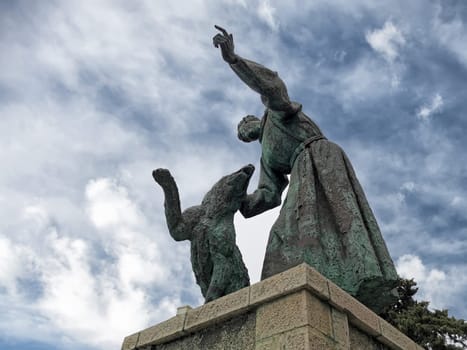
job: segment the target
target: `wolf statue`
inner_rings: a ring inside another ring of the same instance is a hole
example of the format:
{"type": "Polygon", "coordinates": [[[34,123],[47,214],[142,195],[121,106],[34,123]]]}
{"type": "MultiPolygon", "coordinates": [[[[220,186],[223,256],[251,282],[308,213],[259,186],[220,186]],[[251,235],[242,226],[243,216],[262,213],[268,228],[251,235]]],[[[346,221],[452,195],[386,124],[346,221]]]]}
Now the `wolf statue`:
{"type": "Polygon", "coordinates": [[[204,197],[201,204],[181,211],[178,188],[174,179],[168,169],[157,169],[153,171],[153,178],[163,189],[165,197],[164,203],[166,219],[170,235],[177,241],[187,240],[191,241],[191,262],[197,283],[200,287],[206,303],[250,285],[249,277],[240,252],[235,242],[234,215],[245,199],[248,185],[254,170],[254,165],[247,165],[239,170],[220,179],[204,197]]]}

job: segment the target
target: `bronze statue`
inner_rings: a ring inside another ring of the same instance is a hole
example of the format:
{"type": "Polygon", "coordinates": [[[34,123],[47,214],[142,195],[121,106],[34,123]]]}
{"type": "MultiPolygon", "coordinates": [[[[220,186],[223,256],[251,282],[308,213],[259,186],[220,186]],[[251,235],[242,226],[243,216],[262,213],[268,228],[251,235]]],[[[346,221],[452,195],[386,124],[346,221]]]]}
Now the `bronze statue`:
{"type": "Polygon", "coordinates": [[[191,240],[191,262],[197,283],[200,287],[206,303],[250,285],[249,277],[240,252],[235,242],[236,237],[233,220],[235,214],[245,197],[249,181],[254,171],[254,165],[247,165],[239,170],[220,179],[205,196],[200,205],[191,207],[181,212],[178,189],[175,181],[167,169],[157,169],[153,171],[153,178],[163,189],[165,197],[164,206],[169,233],[176,241],[191,240]]]}
{"type": "Polygon", "coordinates": [[[278,218],[271,229],[262,271],[262,280],[304,262],[312,266],[349,293],[377,312],[394,301],[397,296],[393,291],[397,280],[397,274],[374,216],[348,158],[340,147],[326,138],[318,127],[302,110],[302,105],[290,100],[284,83],[275,72],[259,64],[241,57],[234,52],[233,37],[223,28],[216,26],[221,32],[213,37],[214,47],[220,47],[223,58],[242,81],[259,94],[266,109],[261,119],[251,116],[244,117],[238,127],[239,138],[247,143],[258,139],[262,149],[260,176],[257,190],[247,196],[240,209],[244,217],[252,217],[281,204],[281,195],[288,183],[287,175],[291,175],[289,188],[278,218]]]}

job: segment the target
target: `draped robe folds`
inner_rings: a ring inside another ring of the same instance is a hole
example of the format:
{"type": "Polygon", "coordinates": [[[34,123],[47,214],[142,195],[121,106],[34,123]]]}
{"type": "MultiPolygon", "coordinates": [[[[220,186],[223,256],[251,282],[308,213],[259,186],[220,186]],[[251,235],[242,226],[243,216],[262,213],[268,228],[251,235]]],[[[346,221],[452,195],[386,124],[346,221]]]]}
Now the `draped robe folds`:
{"type": "Polygon", "coordinates": [[[300,105],[289,100],[285,85],[276,73],[261,65],[239,57],[231,66],[235,73],[251,88],[260,94],[267,108],[261,122],[261,133],[260,140],[262,149],[260,178],[257,190],[248,196],[241,210],[244,217],[251,217],[281,204],[281,195],[288,183],[286,175],[290,174],[290,185],[278,218],[271,229],[262,271],[262,280],[304,262],[310,265],[350,294],[378,313],[398,298],[394,290],[398,276],[375,218],[349,160],[341,148],[325,138],[316,124],[302,112],[300,105]]]}

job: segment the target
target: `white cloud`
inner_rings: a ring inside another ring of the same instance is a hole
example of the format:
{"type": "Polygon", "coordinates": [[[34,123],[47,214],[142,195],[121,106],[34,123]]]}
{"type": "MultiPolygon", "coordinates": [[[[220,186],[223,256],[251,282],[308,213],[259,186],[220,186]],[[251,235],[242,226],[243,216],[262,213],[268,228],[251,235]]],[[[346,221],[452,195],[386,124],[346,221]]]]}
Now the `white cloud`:
{"type": "Polygon", "coordinates": [[[31,253],[28,247],[13,244],[7,237],[0,235],[0,256],[1,260],[0,267],[0,287],[6,288],[8,294],[15,295],[19,292],[17,286],[17,280],[20,278],[24,278],[32,268],[31,253]]]}
{"type": "Polygon", "coordinates": [[[338,91],[337,97],[340,101],[345,109],[350,108],[354,105],[356,101],[362,102],[363,101],[367,102],[372,100],[376,100],[390,93],[393,86],[393,71],[392,67],[381,67],[379,63],[370,57],[364,57],[358,61],[353,68],[343,72],[336,83],[338,87],[332,86],[328,87],[338,91]]]}
{"type": "Polygon", "coordinates": [[[128,197],[127,190],[123,187],[118,185],[114,179],[106,178],[99,178],[101,179],[91,180],[86,187],[86,197],[88,201],[88,213],[92,221],[97,228],[117,228],[122,225],[131,227],[136,226],[143,219],[135,206],[128,197]]]}
{"type": "Polygon", "coordinates": [[[148,237],[145,233],[151,230],[144,215],[134,202],[129,198],[127,189],[119,184],[114,179],[103,178],[91,180],[86,187],[87,211],[91,220],[102,235],[103,241],[108,253],[117,260],[116,265],[121,282],[126,286],[155,283],[163,283],[168,276],[168,268],[163,268],[162,253],[155,240],[148,237]]]}
{"type": "Polygon", "coordinates": [[[406,40],[401,32],[391,21],[387,21],[381,29],[376,29],[372,31],[368,31],[365,36],[366,40],[375,51],[381,54],[384,58],[390,62],[392,62],[398,57],[399,53],[399,48],[405,44],[406,40]]]}
{"type": "Polygon", "coordinates": [[[259,18],[266,22],[272,30],[277,31],[279,27],[279,23],[276,17],[275,18],[276,8],[271,5],[270,0],[260,0],[257,11],[259,18]]]}
{"type": "Polygon", "coordinates": [[[408,254],[400,257],[395,264],[398,272],[401,277],[409,279],[413,278],[417,283],[419,290],[415,297],[417,300],[430,301],[430,308],[435,309],[448,309],[462,297],[467,286],[467,278],[465,278],[465,266],[455,266],[447,267],[444,271],[437,268],[431,268],[425,265],[419,257],[415,255],[408,254]]]}
{"type": "MultiPolygon", "coordinates": [[[[334,85],[329,87],[338,91],[337,97],[343,101],[344,108],[354,105],[355,101],[364,101],[367,103],[372,103],[368,100],[377,100],[385,96],[389,96],[401,88],[401,83],[405,74],[406,68],[402,61],[396,59],[399,55],[399,50],[405,43],[405,39],[400,31],[392,22],[388,21],[382,28],[366,32],[365,38],[375,52],[381,55],[388,62],[382,65],[380,60],[374,55],[364,55],[354,62],[351,68],[339,72],[339,78],[336,82],[338,89],[334,85]]],[[[320,84],[326,86],[325,81],[320,84]]],[[[323,89],[319,86],[317,90],[323,89]]],[[[332,94],[336,94],[335,90],[332,94]]]]}
{"type": "Polygon", "coordinates": [[[427,120],[430,116],[439,112],[444,103],[444,101],[441,95],[440,94],[436,94],[428,105],[425,105],[420,108],[417,114],[418,117],[423,120],[427,120]]]}
{"type": "Polygon", "coordinates": [[[438,270],[427,270],[426,266],[422,263],[421,259],[417,256],[407,254],[400,257],[397,262],[397,269],[399,274],[404,278],[414,278],[418,283],[422,283],[430,281],[435,280],[439,277],[445,278],[445,274],[438,270]]]}
{"type": "MultiPolygon", "coordinates": [[[[133,283],[125,283],[125,277],[120,274],[114,274],[111,262],[102,270],[93,271],[92,263],[94,259],[92,255],[89,243],[79,239],[72,239],[52,233],[46,239],[51,249],[48,256],[44,258],[38,258],[38,262],[41,266],[42,275],[41,280],[44,291],[37,303],[38,308],[43,315],[50,319],[55,329],[60,331],[75,342],[81,342],[84,338],[86,343],[99,347],[116,347],[128,331],[128,319],[132,320],[131,327],[144,328],[151,319],[160,318],[162,314],[166,317],[174,314],[176,306],[179,302],[176,296],[165,300],[163,305],[151,305],[147,291],[132,280],[133,283]]],[[[140,263],[136,260],[130,261],[124,260],[123,263],[140,263]]],[[[116,264],[121,264],[120,257],[115,256],[116,264]]],[[[147,275],[152,275],[146,270],[147,275]]]]}
{"type": "MultiPolygon", "coordinates": [[[[0,322],[0,333],[6,332],[11,336],[24,336],[24,327],[29,327],[27,321],[17,317],[37,318],[35,330],[28,338],[48,342],[52,340],[64,348],[75,348],[83,343],[98,348],[118,347],[123,337],[134,331],[174,315],[177,307],[181,304],[180,295],[183,286],[167,286],[165,281],[173,279],[174,272],[180,278],[184,276],[177,265],[163,264],[164,258],[174,262],[173,252],[162,252],[154,239],[145,235],[153,229],[147,222],[138,205],[129,198],[127,189],[110,178],[90,180],[85,190],[89,218],[96,226],[98,239],[93,241],[81,238],[68,237],[53,226],[50,213],[40,204],[24,207],[24,220],[28,220],[41,237],[42,245],[28,246],[13,241],[0,235],[0,255],[2,259],[0,266],[0,286],[6,289],[1,297],[14,303],[12,312],[4,313],[0,322]],[[39,288],[36,295],[30,296],[20,279],[36,284],[39,288]],[[152,290],[163,290],[168,287],[172,290],[155,302],[151,300],[152,290]],[[105,262],[95,253],[101,242],[107,255],[105,262]],[[15,305],[21,303],[22,309],[15,305]]],[[[164,244],[164,239],[159,239],[160,244],[164,244]]]]}

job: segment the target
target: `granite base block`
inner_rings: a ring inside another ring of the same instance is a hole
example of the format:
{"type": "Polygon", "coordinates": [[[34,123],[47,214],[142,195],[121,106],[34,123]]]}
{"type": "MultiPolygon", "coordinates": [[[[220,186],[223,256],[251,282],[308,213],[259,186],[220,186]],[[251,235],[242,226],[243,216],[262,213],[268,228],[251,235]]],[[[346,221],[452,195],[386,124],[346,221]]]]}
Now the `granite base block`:
{"type": "Polygon", "coordinates": [[[344,350],[376,349],[381,350],[423,350],[417,344],[382,319],[354,298],[305,263],[236,292],[196,308],[180,307],[176,316],[168,320],[126,337],[121,350],[287,350],[325,350],[329,349],[344,350]]]}

